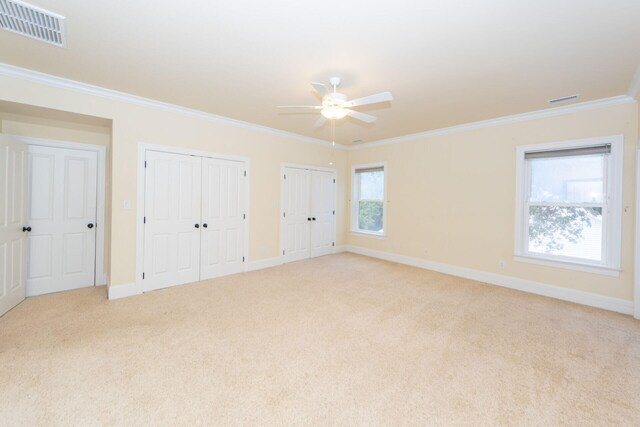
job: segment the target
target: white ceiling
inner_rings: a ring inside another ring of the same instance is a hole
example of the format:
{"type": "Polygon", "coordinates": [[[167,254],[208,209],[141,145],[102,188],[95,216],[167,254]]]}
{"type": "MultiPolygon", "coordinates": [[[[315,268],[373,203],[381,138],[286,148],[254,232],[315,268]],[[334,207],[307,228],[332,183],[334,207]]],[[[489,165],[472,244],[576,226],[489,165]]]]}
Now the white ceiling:
{"type": "Polygon", "coordinates": [[[343,77],[341,89],[350,99],[388,90],[394,94],[394,102],[359,109],[379,117],[373,126],[345,119],[337,127],[336,142],[349,144],[354,140],[371,141],[507,115],[549,108],[547,100],[579,93],[581,102],[625,94],[640,62],[640,1],[636,0],[439,0],[325,0],[321,1],[289,0],[266,2],[259,0],[212,1],[204,0],[121,0],[99,1],[57,0],[28,0],[32,4],[66,16],[68,49],[59,48],[0,30],[0,62],[11,64],[79,81],[321,139],[330,139],[329,125],[319,130],[312,127],[318,116],[311,114],[283,114],[275,105],[319,103],[308,82],[326,82],[332,75],[343,77]]]}

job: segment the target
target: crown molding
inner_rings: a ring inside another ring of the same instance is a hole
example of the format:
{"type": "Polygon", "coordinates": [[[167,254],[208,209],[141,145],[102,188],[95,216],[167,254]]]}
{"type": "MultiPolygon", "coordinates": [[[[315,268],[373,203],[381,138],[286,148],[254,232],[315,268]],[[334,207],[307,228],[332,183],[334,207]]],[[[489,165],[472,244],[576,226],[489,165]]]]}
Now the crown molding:
{"type": "MultiPolygon", "coordinates": [[[[276,136],[292,139],[303,142],[328,147],[333,147],[331,142],[326,141],[286,131],[222,116],[181,106],[134,95],[84,83],[15,66],[0,62],[0,75],[19,79],[52,87],[70,90],[81,93],[144,107],[165,111],[203,120],[256,131],[276,136]]],[[[348,147],[337,143],[334,148],[344,150],[348,147]]]]}
{"type": "Polygon", "coordinates": [[[638,66],[635,73],[628,90],[627,95],[636,100],[640,100],[640,66],[638,66]]]}
{"type": "Polygon", "coordinates": [[[621,105],[636,103],[636,101],[633,97],[626,95],[619,96],[574,104],[566,106],[552,108],[491,119],[458,125],[381,140],[369,142],[354,146],[347,146],[347,150],[356,150],[375,147],[384,145],[395,144],[438,136],[451,134],[515,123],[562,115],[572,113],[621,105]]]}

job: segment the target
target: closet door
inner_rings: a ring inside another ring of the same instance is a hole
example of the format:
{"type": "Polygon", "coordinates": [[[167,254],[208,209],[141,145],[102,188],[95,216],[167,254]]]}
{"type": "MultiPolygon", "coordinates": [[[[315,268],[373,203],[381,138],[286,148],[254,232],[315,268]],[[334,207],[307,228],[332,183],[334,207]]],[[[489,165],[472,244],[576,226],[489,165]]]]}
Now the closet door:
{"type": "Polygon", "coordinates": [[[284,262],[290,262],[309,258],[310,254],[310,246],[309,242],[310,234],[311,217],[310,206],[310,171],[305,169],[290,168],[284,168],[282,200],[283,214],[282,222],[283,232],[283,240],[284,262]]]}
{"type": "Polygon", "coordinates": [[[28,267],[26,287],[27,296],[37,295],[91,286],[95,284],[96,213],[97,199],[97,152],[91,151],[31,145],[29,149],[29,195],[27,223],[31,230],[28,234],[28,267]]]}
{"type": "Polygon", "coordinates": [[[246,179],[244,162],[240,162],[207,158],[202,158],[202,191],[201,266],[200,280],[202,280],[243,271],[244,251],[245,198],[246,179]]]}
{"type": "Polygon", "coordinates": [[[314,169],[311,173],[311,215],[312,219],[311,226],[311,257],[315,257],[333,253],[334,248],[335,230],[335,203],[336,195],[335,172],[315,171],[314,169]]]}
{"type": "Polygon", "coordinates": [[[147,291],[180,284],[198,281],[200,274],[201,175],[201,157],[151,151],[146,151],[145,189],[145,227],[144,250],[144,290],[147,291]]]}

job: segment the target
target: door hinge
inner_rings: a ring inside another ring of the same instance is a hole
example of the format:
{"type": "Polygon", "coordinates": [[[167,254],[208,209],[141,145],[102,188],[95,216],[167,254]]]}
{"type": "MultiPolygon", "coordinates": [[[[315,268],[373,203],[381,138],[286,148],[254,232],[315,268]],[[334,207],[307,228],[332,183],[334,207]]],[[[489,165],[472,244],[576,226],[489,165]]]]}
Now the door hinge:
{"type": "Polygon", "coordinates": [[[145,159],[144,163],[144,167],[147,168],[147,162],[145,159]]]}
{"type": "Polygon", "coordinates": [[[283,217],[286,218],[286,212],[283,212],[283,217]]]}
{"type": "Polygon", "coordinates": [[[335,246],[335,242],[332,242],[332,246],[335,246]]]}
{"type": "Polygon", "coordinates": [[[333,210],[333,215],[335,215],[335,210],[333,210]]]}
{"type": "Polygon", "coordinates": [[[246,214],[243,214],[243,219],[246,219],[246,214]]]}
{"type": "Polygon", "coordinates": [[[143,217],[143,223],[146,223],[146,217],[147,216],[143,217]]]}
{"type": "Polygon", "coordinates": [[[245,262],[245,257],[242,257],[242,261],[245,262]]]}
{"type": "Polygon", "coordinates": [[[145,278],[145,274],[143,271],[142,276],[143,281],[145,278]]]}
{"type": "Polygon", "coordinates": [[[247,172],[245,169],[244,174],[245,178],[247,176],[247,172]]]}
{"type": "Polygon", "coordinates": [[[333,183],[336,183],[336,181],[337,180],[333,179],[333,183]]]}
{"type": "Polygon", "coordinates": [[[285,255],[285,251],[283,249],[282,254],[285,255]]]}
{"type": "Polygon", "coordinates": [[[284,174],[284,178],[286,181],[286,174],[284,174]]]}

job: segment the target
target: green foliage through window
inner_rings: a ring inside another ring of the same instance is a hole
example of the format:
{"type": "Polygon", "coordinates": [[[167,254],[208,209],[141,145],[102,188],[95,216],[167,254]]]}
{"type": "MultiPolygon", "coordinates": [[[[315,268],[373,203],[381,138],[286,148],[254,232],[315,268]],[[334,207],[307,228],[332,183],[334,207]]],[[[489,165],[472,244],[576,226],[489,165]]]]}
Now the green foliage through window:
{"type": "Polygon", "coordinates": [[[380,232],[383,230],[383,201],[359,201],[359,221],[358,225],[361,230],[380,232]]]}
{"type": "Polygon", "coordinates": [[[529,211],[529,241],[537,246],[545,248],[545,252],[561,251],[564,246],[564,242],[577,243],[582,239],[584,230],[592,226],[592,222],[596,219],[602,219],[602,208],[598,207],[577,207],[555,206],[530,206],[529,211]]]}

